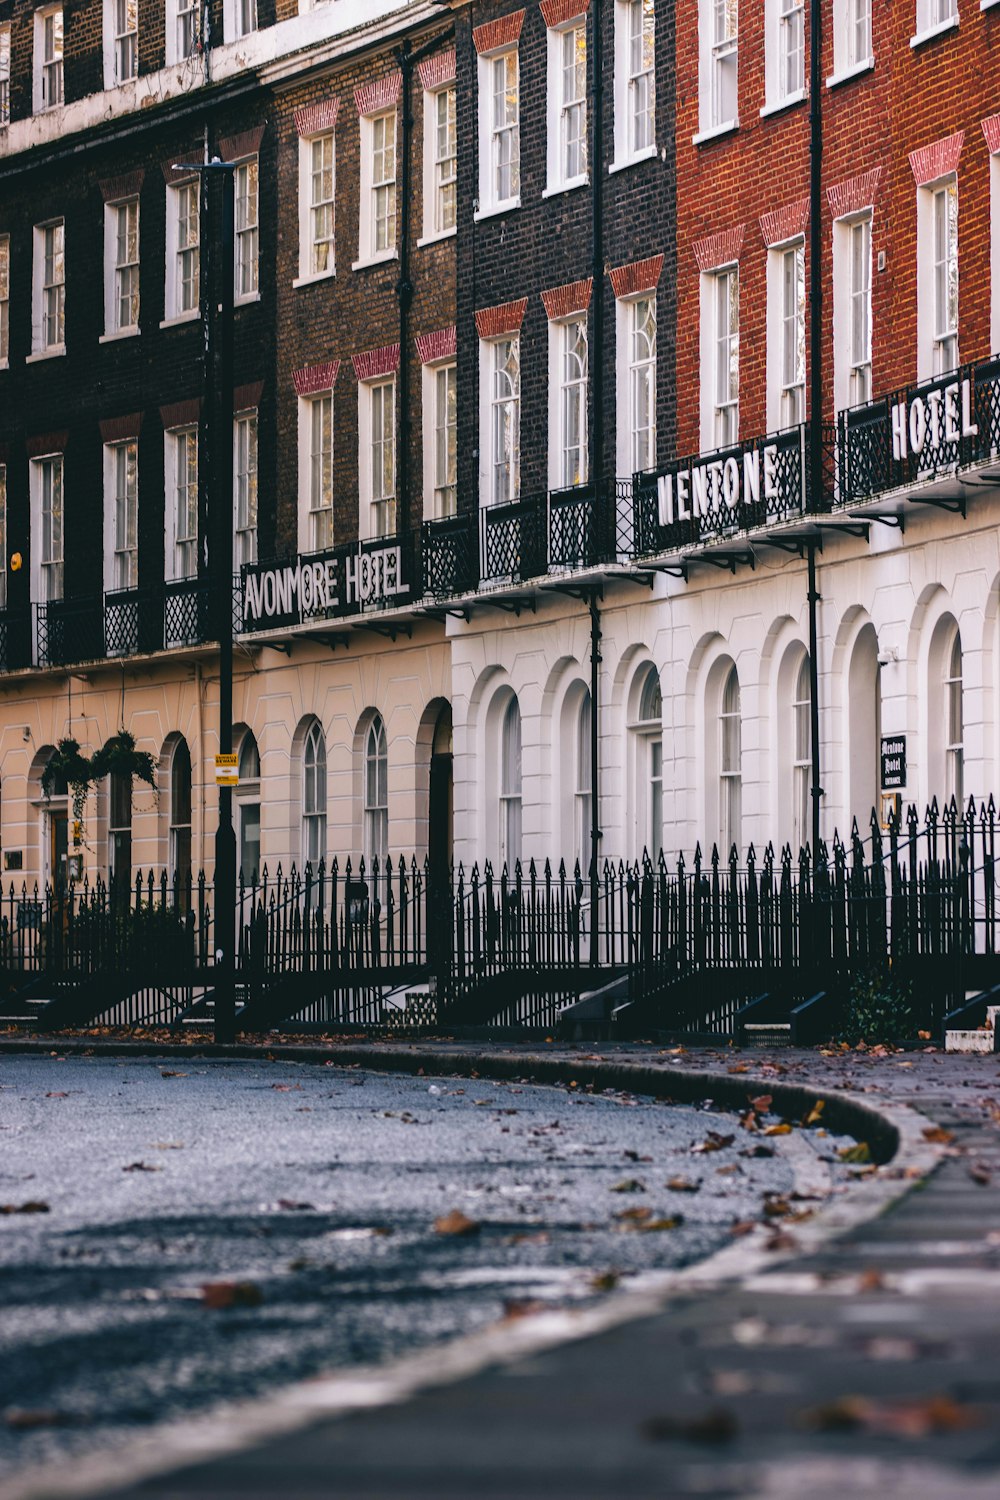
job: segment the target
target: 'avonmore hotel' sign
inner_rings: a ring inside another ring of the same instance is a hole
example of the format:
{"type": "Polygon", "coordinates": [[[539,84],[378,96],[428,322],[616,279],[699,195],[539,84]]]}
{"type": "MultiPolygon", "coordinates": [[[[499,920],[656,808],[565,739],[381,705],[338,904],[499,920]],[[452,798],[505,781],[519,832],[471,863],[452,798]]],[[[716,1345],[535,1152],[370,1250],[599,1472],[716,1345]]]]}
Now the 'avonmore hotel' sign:
{"type": "Polygon", "coordinates": [[[838,485],[840,502],[866,500],[905,485],[946,477],[962,467],[995,459],[1000,443],[1000,359],[994,358],[929,380],[898,394],[840,414],[838,438],[840,453],[838,485]]]}
{"type": "Polygon", "coordinates": [[[356,543],[316,557],[299,558],[295,563],[246,566],[243,575],[242,621],[244,632],[300,623],[311,618],[356,614],[368,609],[388,608],[406,602],[412,589],[404,568],[403,549],[394,540],[356,543]]]}

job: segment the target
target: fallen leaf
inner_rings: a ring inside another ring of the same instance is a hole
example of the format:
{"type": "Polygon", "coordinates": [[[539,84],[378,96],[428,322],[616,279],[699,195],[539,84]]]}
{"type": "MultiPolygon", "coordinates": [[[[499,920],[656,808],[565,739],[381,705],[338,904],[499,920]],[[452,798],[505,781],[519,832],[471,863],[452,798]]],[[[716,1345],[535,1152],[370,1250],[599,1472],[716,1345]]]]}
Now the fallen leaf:
{"type": "Polygon", "coordinates": [[[799,1249],[799,1241],[792,1235],[782,1230],[773,1234],[765,1243],[765,1249],[771,1252],[792,1251],[799,1249]]]}
{"type": "Polygon", "coordinates": [[[932,1037],[932,1032],[925,1030],[918,1030],[917,1036],[920,1041],[930,1041],[932,1037]]]}
{"type": "Polygon", "coordinates": [[[969,1177],[980,1186],[989,1186],[992,1180],[992,1175],[989,1167],[982,1163],[974,1163],[969,1168],[969,1177]]]}
{"type": "Polygon", "coordinates": [[[882,1272],[875,1268],[868,1268],[858,1276],[857,1290],[864,1293],[881,1291],[885,1289],[885,1280],[882,1272]]]}
{"type": "Polygon", "coordinates": [[[647,1192],[646,1185],[639,1179],[633,1178],[629,1178],[621,1181],[611,1187],[609,1191],[616,1193],[624,1193],[647,1192]]]}
{"type": "Polygon", "coordinates": [[[741,1156],[760,1159],[773,1157],[775,1154],[774,1148],[758,1143],[754,1147],[743,1150],[740,1154],[741,1156]]]}
{"type": "Polygon", "coordinates": [[[763,1133],[767,1136],[783,1136],[791,1133],[793,1128],[789,1122],[783,1122],[767,1127],[763,1133]]]}
{"type": "Polygon", "coordinates": [[[641,1232],[656,1232],[669,1231],[682,1226],[684,1222],[683,1215],[678,1214],[673,1216],[651,1219],[637,1226],[641,1232]]]}
{"type": "Polygon", "coordinates": [[[141,1161],[137,1161],[122,1167],[123,1172],[145,1172],[150,1173],[162,1171],[161,1167],[155,1165],[147,1164],[141,1161]]]}
{"type": "Polygon", "coordinates": [[[699,1191],[701,1186],[701,1180],[690,1180],[682,1176],[676,1176],[669,1179],[665,1185],[670,1191],[692,1193],[699,1191]]]}
{"type": "Polygon", "coordinates": [[[539,1299],[505,1299],[504,1304],[504,1321],[515,1321],[526,1317],[533,1316],[548,1310],[547,1305],[539,1299]]]}
{"type": "Polygon", "coordinates": [[[253,1307],[261,1305],[264,1299],[261,1290],[255,1283],[248,1281],[207,1283],[202,1286],[202,1302],[207,1308],[219,1310],[237,1307],[253,1307]]]}
{"type": "Polygon", "coordinates": [[[745,1063],[736,1063],[738,1064],[728,1066],[727,1071],[730,1074],[746,1074],[749,1070],[749,1065],[745,1063]]]}
{"type": "Polygon", "coordinates": [[[637,1206],[614,1214],[614,1219],[628,1227],[642,1224],[652,1219],[653,1210],[647,1206],[637,1206]]]}
{"type": "Polygon", "coordinates": [[[954,1133],[939,1126],[929,1126],[922,1131],[923,1138],[930,1143],[946,1145],[952,1144],[955,1139],[954,1133]]]}
{"type": "Polygon", "coordinates": [[[852,1146],[840,1148],[837,1156],[846,1163],[860,1165],[870,1163],[871,1157],[870,1148],[866,1142],[859,1142],[852,1146]]]}
{"type": "Polygon", "coordinates": [[[52,1091],[46,1093],[45,1098],[65,1098],[70,1096],[68,1092],[62,1091],[52,1091]]]}
{"type": "Polygon", "coordinates": [[[184,1149],[184,1143],[180,1142],[156,1142],[152,1144],[151,1149],[155,1149],[160,1151],[175,1150],[179,1150],[184,1149]]]}
{"type": "Polygon", "coordinates": [[[443,1236],[460,1237],[470,1237],[479,1233],[481,1226],[477,1221],[473,1220],[457,1209],[434,1220],[433,1228],[436,1233],[443,1236]]]}
{"type": "Polygon", "coordinates": [[[188,1076],[186,1073],[169,1070],[161,1070],[161,1078],[175,1078],[188,1076]]]}
{"type": "Polygon", "coordinates": [[[825,1105],[825,1100],[817,1100],[813,1105],[811,1109],[803,1118],[802,1123],[804,1127],[810,1127],[819,1124],[822,1116],[825,1105]]]}
{"type": "Polygon", "coordinates": [[[730,1228],[730,1234],[734,1237],[742,1237],[753,1232],[757,1227],[756,1222],[751,1220],[744,1220],[735,1222],[730,1228]]]}
{"type": "Polygon", "coordinates": [[[627,1148],[623,1153],[626,1160],[638,1163],[651,1163],[652,1157],[648,1155],[641,1155],[637,1152],[627,1148]]]}
{"type": "Polygon", "coordinates": [[[719,1151],[731,1145],[735,1139],[735,1134],[723,1135],[710,1129],[704,1141],[697,1143],[691,1148],[693,1153],[702,1154],[719,1151]]]}
{"type": "Polygon", "coordinates": [[[936,1395],[928,1398],[896,1401],[878,1401],[856,1396],[847,1396],[801,1412],[799,1419],[800,1424],[816,1431],[849,1431],[861,1429],[870,1433],[914,1439],[958,1431],[981,1425],[982,1415],[971,1408],[961,1406],[948,1395],[936,1395]]]}
{"type": "Polygon", "coordinates": [[[750,1099],[751,1108],[759,1114],[766,1114],[770,1111],[773,1100],[773,1095],[766,1094],[750,1099]]]}
{"type": "Polygon", "coordinates": [[[292,1200],[282,1198],[277,1201],[277,1207],[284,1211],[315,1211],[315,1206],[312,1202],[292,1200]]]}
{"type": "Polygon", "coordinates": [[[616,1289],[621,1279],[620,1273],[616,1271],[610,1271],[592,1276],[589,1285],[593,1291],[608,1293],[616,1289]]]}
{"type": "Polygon", "coordinates": [[[20,1205],[10,1204],[0,1204],[0,1215],[49,1213],[50,1209],[48,1203],[40,1200],[29,1200],[20,1205]]]}
{"type": "Polygon", "coordinates": [[[734,1414],[725,1408],[714,1408],[700,1415],[680,1418],[672,1416],[653,1417],[642,1423],[639,1430],[642,1436],[651,1441],[676,1440],[707,1445],[727,1443],[733,1440],[739,1432],[739,1425],[734,1414]]]}

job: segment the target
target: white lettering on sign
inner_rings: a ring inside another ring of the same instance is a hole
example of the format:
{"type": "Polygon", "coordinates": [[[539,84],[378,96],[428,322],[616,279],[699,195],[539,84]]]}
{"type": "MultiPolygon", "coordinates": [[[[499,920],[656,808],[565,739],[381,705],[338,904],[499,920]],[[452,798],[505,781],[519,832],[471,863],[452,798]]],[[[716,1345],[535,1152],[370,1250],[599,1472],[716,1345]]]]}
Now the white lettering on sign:
{"type": "Polygon", "coordinates": [[[713,459],[658,477],[657,484],[659,524],[668,528],[678,521],[706,518],[724,508],[732,513],[741,505],[751,505],[760,503],[762,478],[765,501],[773,501],[779,499],[778,476],[778,451],[775,445],[765,445],[763,449],[754,448],[742,453],[742,464],[734,454],[722,459],[713,459]]]}
{"type": "Polygon", "coordinates": [[[972,401],[971,382],[967,379],[911,397],[909,408],[905,401],[897,403],[891,410],[891,425],[893,460],[899,462],[910,456],[918,457],[926,451],[933,453],[943,445],[978,435],[978,425],[972,418],[972,401]]]}
{"type": "Polygon", "coordinates": [[[324,561],[300,562],[296,567],[287,566],[245,576],[243,619],[246,624],[295,613],[336,608],[339,602],[336,558],[324,561]]]}
{"type": "Polygon", "coordinates": [[[347,557],[345,573],[346,601],[348,605],[354,604],[363,605],[375,603],[394,597],[410,594],[409,585],[402,581],[401,549],[397,546],[389,546],[376,550],[360,551],[356,557],[347,557]]]}

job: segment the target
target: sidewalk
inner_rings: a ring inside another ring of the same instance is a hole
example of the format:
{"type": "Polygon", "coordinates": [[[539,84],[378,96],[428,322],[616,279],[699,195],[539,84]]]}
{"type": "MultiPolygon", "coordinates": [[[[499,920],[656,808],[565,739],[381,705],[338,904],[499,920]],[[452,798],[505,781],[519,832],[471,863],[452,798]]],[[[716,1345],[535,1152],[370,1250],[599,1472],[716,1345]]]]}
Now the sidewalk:
{"type": "MultiPolygon", "coordinates": [[[[316,1422],[293,1433],[107,1494],[134,1497],[306,1497],[310,1500],[530,1500],[565,1496],[580,1500],[671,1500],[697,1496],[720,1500],[842,1500],[845,1495],[961,1500],[1000,1495],[1000,1074],[997,1060],[913,1053],[893,1056],[663,1051],[601,1047],[595,1050],[545,1049],[580,1064],[652,1062],[680,1078],[706,1070],[735,1079],[821,1091],[846,1088],[872,1101],[910,1104],[953,1137],[936,1172],[881,1215],[771,1268],[751,1270],[723,1289],[678,1290],[651,1316],[417,1393],[405,1402],[316,1422]]],[[[432,1049],[420,1045],[351,1047],[350,1058],[420,1066],[432,1049]]],[[[514,1057],[531,1073],[525,1048],[479,1047],[481,1071],[514,1057]]],[[[443,1045],[433,1053],[439,1059],[471,1048],[443,1045]]],[[[900,1184],[892,1163],[874,1175],[900,1184]]],[[[795,1224],[777,1231],[794,1248],[795,1224]]]]}

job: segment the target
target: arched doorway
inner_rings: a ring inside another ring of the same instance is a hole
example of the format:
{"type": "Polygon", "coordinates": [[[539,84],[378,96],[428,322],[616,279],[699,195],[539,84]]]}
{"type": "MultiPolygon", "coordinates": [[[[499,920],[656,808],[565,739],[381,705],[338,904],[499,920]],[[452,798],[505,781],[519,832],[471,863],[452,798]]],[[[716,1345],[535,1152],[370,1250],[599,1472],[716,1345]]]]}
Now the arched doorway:
{"type": "Polygon", "coordinates": [[[449,704],[444,704],[435,723],[431,747],[429,776],[428,845],[428,857],[432,884],[443,883],[449,879],[453,846],[453,769],[452,712],[449,704]]]}

